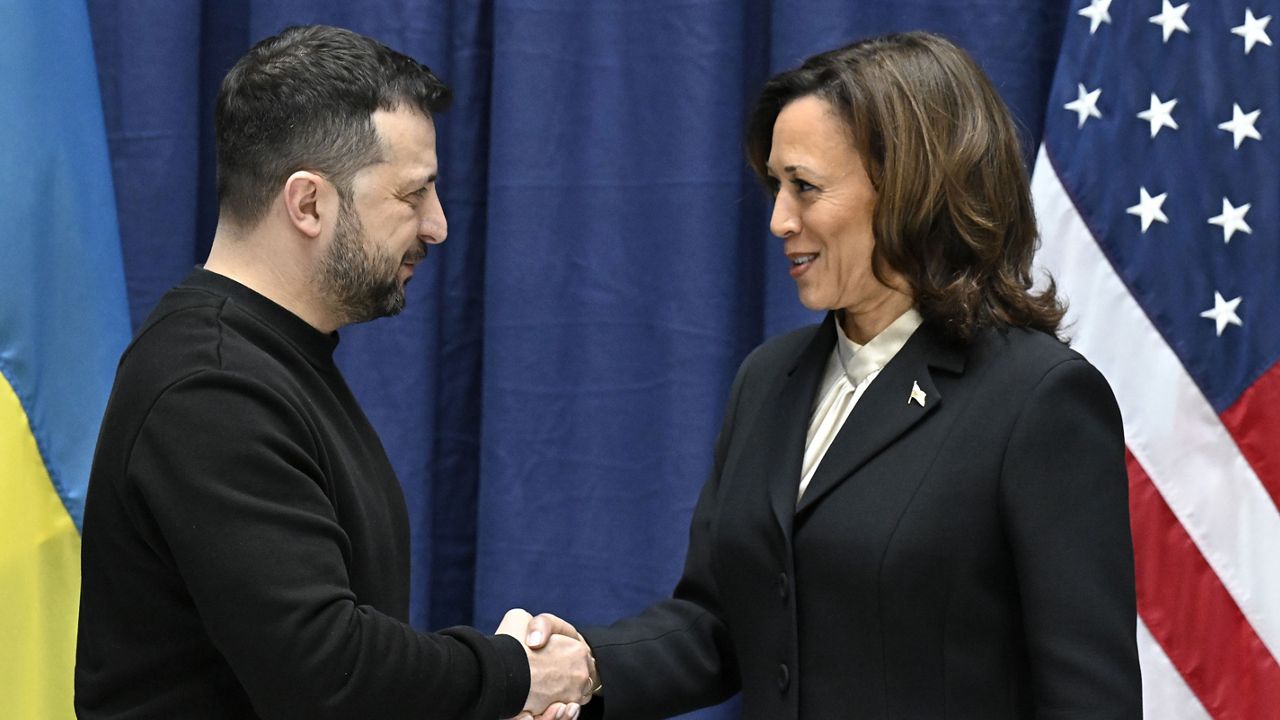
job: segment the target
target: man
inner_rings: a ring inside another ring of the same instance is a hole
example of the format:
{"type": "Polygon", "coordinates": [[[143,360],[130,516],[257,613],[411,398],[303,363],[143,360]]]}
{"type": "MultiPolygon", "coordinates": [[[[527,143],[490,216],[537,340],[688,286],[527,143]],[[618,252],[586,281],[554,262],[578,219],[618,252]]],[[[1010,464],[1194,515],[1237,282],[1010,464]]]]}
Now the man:
{"type": "Polygon", "coordinates": [[[528,652],[520,641],[529,615],[512,611],[495,637],[464,627],[423,635],[408,626],[409,535],[402,491],[379,441],[332,360],[339,327],[400,312],[415,267],[448,232],[436,188],[434,113],[444,110],[451,93],[426,67],[367,38],[332,27],[292,28],[257,45],[226,75],[216,105],[220,218],[208,262],[163,298],[121,360],[93,465],[84,521],[83,572],[75,706],[80,717],[285,718],[497,718],[584,698],[591,690],[589,652],[581,641],[556,636],[544,651],[528,652]]]}

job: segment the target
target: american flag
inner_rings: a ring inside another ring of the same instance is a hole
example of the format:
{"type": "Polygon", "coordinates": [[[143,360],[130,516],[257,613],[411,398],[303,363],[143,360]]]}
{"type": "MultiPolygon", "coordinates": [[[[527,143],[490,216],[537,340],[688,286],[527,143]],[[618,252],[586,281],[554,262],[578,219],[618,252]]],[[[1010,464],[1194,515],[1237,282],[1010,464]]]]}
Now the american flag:
{"type": "Polygon", "coordinates": [[[1052,273],[1071,306],[1068,319],[1073,344],[1107,375],[1123,411],[1128,452],[1145,713],[1152,720],[1280,718],[1280,372],[1280,58],[1269,34],[1277,0],[1074,0],[1053,88],[1044,137],[1032,178],[1042,237],[1037,263],[1052,273]]]}

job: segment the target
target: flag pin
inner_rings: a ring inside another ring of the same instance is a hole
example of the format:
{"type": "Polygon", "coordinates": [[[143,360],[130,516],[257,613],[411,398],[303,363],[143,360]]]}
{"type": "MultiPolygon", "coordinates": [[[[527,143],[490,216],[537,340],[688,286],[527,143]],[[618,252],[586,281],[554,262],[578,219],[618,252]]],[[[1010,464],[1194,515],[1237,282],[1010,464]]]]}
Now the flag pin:
{"type": "Polygon", "coordinates": [[[920,387],[917,381],[913,381],[913,386],[907,402],[909,404],[913,401],[917,402],[921,407],[925,407],[926,398],[926,394],[920,387]]]}

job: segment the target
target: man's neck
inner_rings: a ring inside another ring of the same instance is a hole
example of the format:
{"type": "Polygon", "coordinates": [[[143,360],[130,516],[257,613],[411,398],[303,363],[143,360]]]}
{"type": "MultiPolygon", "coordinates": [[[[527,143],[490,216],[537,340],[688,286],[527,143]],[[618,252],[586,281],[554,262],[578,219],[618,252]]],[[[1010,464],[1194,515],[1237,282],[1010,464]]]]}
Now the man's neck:
{"type": "Polygon", "coordinates": [[[302,258],[292,257],[286,240],[263,237],[259,232],[240,234],[229,231],[220,223],[204,269],[229,278],[255,291],[289,311],[325,334],[337,330],[341,324],[325,310],[325,303],[314,291],[313,273],[308,271],[302,258]],[[264,252],[264,248],[271,248],[273,252],[264,252]]]}

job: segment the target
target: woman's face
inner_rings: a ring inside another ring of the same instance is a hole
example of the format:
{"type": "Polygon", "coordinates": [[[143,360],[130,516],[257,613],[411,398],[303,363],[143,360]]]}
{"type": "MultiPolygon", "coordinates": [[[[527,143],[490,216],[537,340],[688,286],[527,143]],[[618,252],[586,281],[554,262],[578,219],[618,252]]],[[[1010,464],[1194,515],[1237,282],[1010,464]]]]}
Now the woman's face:
{"type": "MultiPolygon", "coordinates": [[[[828,102],[812,95],[792,100],[780,112],[775,122],[767,168],[777,188],[770,230],[781,239],[802,304],[813,310],[844,310],[855,317],[895,309],[903,303],[903,294],[879,282],[872,273],[873,217],[877,194],[847,129],[828,102]]],[[[906,288],[906,283],[889,271],[885,278],[898,287],[906,288]]]]}

